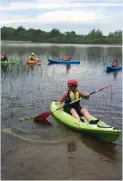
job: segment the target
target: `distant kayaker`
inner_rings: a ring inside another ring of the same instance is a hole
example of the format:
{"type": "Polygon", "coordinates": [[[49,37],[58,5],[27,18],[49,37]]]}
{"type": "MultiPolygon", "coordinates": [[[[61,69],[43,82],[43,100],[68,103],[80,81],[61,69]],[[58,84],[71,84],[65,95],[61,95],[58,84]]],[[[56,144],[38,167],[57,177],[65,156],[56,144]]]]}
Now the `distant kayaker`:
{"type": "Polygon", "coordinates": [[[70,54],[68,53],[65,59],[66,60],[70,60],[71,58],[70,54]]]}
{"type": "Polygon", "coordinates": [[[119,62],[118,59],[114,59],[113,63],[112,61],[112,66],[114,67],[118,67],[119,66],[119,62]]]}
{"type": "Polygon", "coordinates": [[[35,53],[31,53],[30,58],[28,59],[35,61],[34,54],[35,53]]]}
{"type": "Polygon", "coordinates": [[[4,52],[3,51],[1,61],[8,61],[7,54],[8,53],[4,52]]]}
{"type": "MultiPolygon", "coordinates": [[[[60,97],[59,101],[58,102],[58,106],[60,107],[62,106],[62,102],[65,102],[66,105],[70,103],[72,101],[79,99],[81,97],[86,98],[84,99],[89,99],[89,94],[88,94],[83,91],[77,89],[78,82],[75,80],[70,80],[67,82],[68,88],[68,90],[63,92],[60,97]]],[[[79,100],[78,102],[76,102],[68,106],[64,107],[64,111],[68,113],[72,114],[73,117],[79,121],[81,121],[80,116],[82,116],[82,115],[87,119],[90,124],[95,124],[100,120],[96,119],[98,120],[91,120],[91,116],[88,111],[87,108],[83,107],[81,107],[80,102],[79,100]]]]}

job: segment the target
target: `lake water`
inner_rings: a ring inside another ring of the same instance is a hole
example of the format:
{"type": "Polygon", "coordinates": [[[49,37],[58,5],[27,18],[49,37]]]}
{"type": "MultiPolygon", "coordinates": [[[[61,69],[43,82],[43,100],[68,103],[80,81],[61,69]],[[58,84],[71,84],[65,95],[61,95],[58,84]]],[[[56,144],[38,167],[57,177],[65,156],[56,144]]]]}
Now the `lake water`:
{"type": "Polygon", "coordinates": [[[52,126],[36,125],[31,118],[41,113],[49,111],[50,105],[53,100],[58,100],[61,93],[68,88],[66,82],[70,79],[74,79],[78,80],[79,88],[89,93],[95,90],[111,84],[113,86],[90,96],[89,100],[82,100],[82,105],[88,108],[89,112],[96,117],[100,118],[107,123],[119,128],[122,129],[122,71],[106,73],[106,63],[111,63],[116,56],[122,62],[122,47],[113,45],[85,45],[35,44],[23,43],[19,44],[3,43],[1,52],[6,51],[9,60],[17,61],[15,65],[10,65],[6,67],[1,67],[1,115],[2,137],[2,179],[34,179],[38,180],[45,179],[59,179],[102,180],[100,179],[109,180],[107,179],[116,180],[121,179],[122,173],[122,134],[115,143],[109,144],[103,143],[93,138],[76,133],[60,124],[51,116],[47,118],[52,124],[52,126]],[[47,58],[64,58],[68,52],[70,53],[73,59],[80,59],[81,63],[78,65],[72,65],[68,66],[64,65],[48,65],[47,58]],[[31,52],[34,52],[36,56],[41,59],[41,65],[28,66],[26,62],[31,52]]]}

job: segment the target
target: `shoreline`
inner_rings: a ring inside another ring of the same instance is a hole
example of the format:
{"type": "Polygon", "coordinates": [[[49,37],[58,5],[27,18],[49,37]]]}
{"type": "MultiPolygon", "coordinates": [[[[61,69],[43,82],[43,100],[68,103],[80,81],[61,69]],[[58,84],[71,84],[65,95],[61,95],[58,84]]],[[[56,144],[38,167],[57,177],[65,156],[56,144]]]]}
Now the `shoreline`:
{"type": "Polygon", "coordinates": [[[114,44],[115,43],[111,44],[107,44],[109,43],[103,44],[99,43],[101,44],[95,43],[66,43],[68,42],[64,43],[66,42],[62,43],[58,42],[60,43],[56,42],[58,43],[53,42],[55,43],[47,42],[40,42],[26,41],[10,40],[1,40],[1,43],[26,43],[39,44],[60,44],[73,45],[112,45],[110,46],[117,45],[122,46],[122,43],[118,43],[114,44]]]}

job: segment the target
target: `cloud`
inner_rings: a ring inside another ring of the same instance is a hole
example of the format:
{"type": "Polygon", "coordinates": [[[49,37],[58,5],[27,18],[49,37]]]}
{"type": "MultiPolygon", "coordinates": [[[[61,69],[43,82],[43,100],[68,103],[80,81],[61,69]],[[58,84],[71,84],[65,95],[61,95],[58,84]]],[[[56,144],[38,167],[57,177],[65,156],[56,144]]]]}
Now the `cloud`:
{"type": "Polygon", "coordinates": [[[31,16],[31,18],[27,16],[22,16],[15,15],[17,16],[10,14],[12,15],[5,13],[7,14],[3,14],[4,19],[1,19],[1,24],[6,25],[13,23],[22,22],[33,22],[42,24],[57,23],[82,23],[84,22],[89,23],[93,23],[95,21],[104,20],[106,18],[101,12],[99,13],[92,11],[78,11],[74,10],[70,11],[65,11],[65,10],[63,11],[58,11],[48,12],[40,14],[33,18],[31,16]],[[98,17],[97,15],[98,13],[98,17]]]}
{"type": "Polygon", "coordinates": [[[115,1],[101,2],[97,1],[93,2],[92,1],[78,2],[77,1],[73,2],[69,0],[61,0],[63,1],[59,0],[45,0],[47,1],[41,0],[36,0],[34,1],[27,1],[15,2],[11,2],[5,5],[4,4],[2,5],[1,3],[0,10],[3,11],[21,10],[28,9],[26,10],[31,9],[48,9],[65,8],[71,8],[90,7],[88,6],[92,7],[96,7],[94,6],[99,7],[99,6],[102,7],[107,7],[109,6],[120,7],[122,6],[122,2],[116,3],[113,2],[115,1]]]}
{"type": "Polygon", "coordinates": [[[112,0],[80,0],[82,1],[76,0],[32,0],[28,1],[28,0],[24,2],[22,1],[19,2],[11,0],[7,5],[3,4],[0,7],[3,10],[0,18],[1,26],[11,26],[16,28],[21,25],[28,29],[29,28],[38,28],[46,31],[50,31],[52,28],[56,28],[60,30],[61,32],[70,31],[76,31],[76,33],[87,33],[94,28],[102,30],[105,34],[108,34],[108,32],[117,30],[118,29],[122,29],[121,23],[122,21],[122,12],[121,1],[119,0],[118,1],[112,0]]]}
{"type": "Polygon", "coordinates": [[[101,14],[98,14],[98,17],[96,13],[92,12],[85,11],[87,12],[81,11],[54,11],[53,13],[49,12],[42,14],[36,17],[39,18],[41,21],[41,23],[47,23],[54,22],[54,21],[58,23],[77,23],[86,22],[90,22],[90,23],[94,21],[103,19],[105,17],[101,14]]]}
{"type": "Polygon", "coordinates": [[[2,26],[5,25],[14,24],[18,22],[19,23],[27,22],[29,19],[30,18],[26,18],[29,16],[21,15],[15,15],[4,13],[0,16],[0,21],[2,26]]]}

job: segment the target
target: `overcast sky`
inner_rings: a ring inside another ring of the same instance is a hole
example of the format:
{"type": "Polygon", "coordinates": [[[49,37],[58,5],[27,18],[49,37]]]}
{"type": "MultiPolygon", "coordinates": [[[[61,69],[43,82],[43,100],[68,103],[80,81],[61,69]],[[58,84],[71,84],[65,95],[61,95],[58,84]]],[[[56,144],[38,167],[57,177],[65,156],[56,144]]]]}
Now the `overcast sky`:
{"type": "Polygon", "coordinates": [[[31,28],[44,30],[46,31],[50,31],[54,28],[60,29],[60,32],[74,31],[78,34],[86,34],[94,28],[99,29],[106,35],[110,32],[114,32],[114,31],[122,29],[122,20],[123,18],[122,13],[122,9],[123,5],[122,0],[4,0],[0,4],[1,18],[0,16],[1,27],[5,26],[12,27],[16,28],[21,25],[27,29],[31,28]]]}

